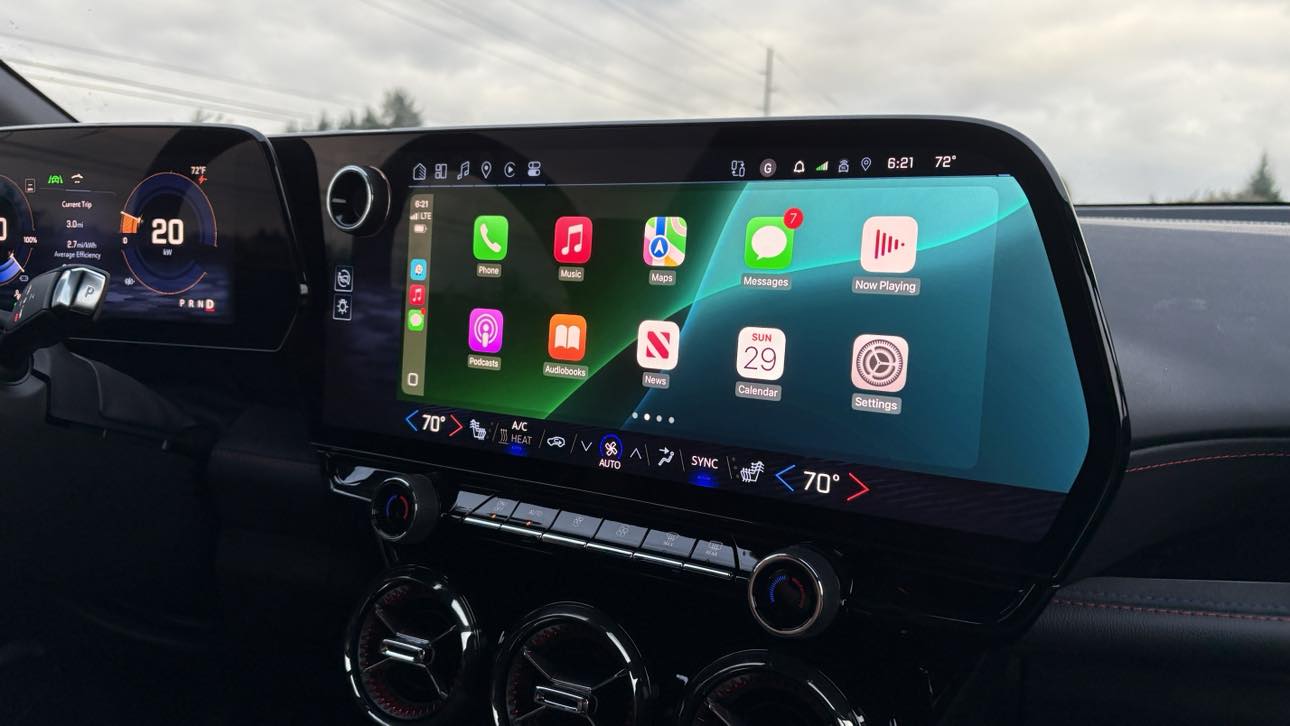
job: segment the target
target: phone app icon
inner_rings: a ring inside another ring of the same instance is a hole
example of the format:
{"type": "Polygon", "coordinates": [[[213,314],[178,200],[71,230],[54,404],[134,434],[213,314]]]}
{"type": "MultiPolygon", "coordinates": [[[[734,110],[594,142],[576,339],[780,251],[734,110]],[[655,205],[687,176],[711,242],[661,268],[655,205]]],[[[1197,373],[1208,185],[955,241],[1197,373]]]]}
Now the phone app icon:
{"type": "Polygon", "coordinates": [[[659,216],[648,219],[644,225],[643,246],[643,260],[647,265],[655,267],[679,267],[685,259],[687,232],[687,226],[685,218],[659,216]]]}
{"type": "Polygon", "coordinates": [[[409,276],[412,281],[424,281],[427,276],[428,265],[426,260],[422,258],[413,258],[409,264],[409,276]]]}
{"type": "Polygon", "coordinates": [[[426,323],[426,314],[424,310],[417,308],[412,308],[407,311],[406,319],[408,330],[414,332],[424,331],[426,323]]]}
{"type": "Polygon", "coordinates": [[[864,334],[857,337],[853,344],[851,367],[851,381],[856,388],[884,392],[897,392],[905,387],[909,353],[908,343],[903,337],[890,335],[864,334]]]}
{"type": "Polygon", "coordinates": [[[735,366],[739,376],[748,379],[773,381],[779,379],[783,374],[785,362],[786,336],[781,329],[762,327],[745,327],[739,331],[735,366]]]}
{"type": "Polygon", "coordinates": [[[875,216],[867,219],[863,226],[861,237],[860,264],[864,270],[877,273],[905,273],[911,271],[915,264],[918,232],[918,220],[908,216],[875,216]]]}
{"type": "Polygon", "coordinates": [[[570,361],[580,361],[585,355],[587,332],[587,324],[584,316],[569,314],[556,314],[551,317],[549,326],[548,347],[548,354],[553,360],[570,361]]]}
{"type": "Polygon", "coordinates": [[[651,370],[668,371],[676,368],[679,360],[679,346],[680,330],[678,325],[672,321],[644,320],[638,326],[637,361],[642,368],[651,370]]]}
{"type": "Polygon", "coordinates": [[[562,264],[580,265],[588,262],[592,251],[592,222],[590,218],[582,216],[563,216],[556,219],[553,251],[555,260],[562,264]]]}
{"type": "Polygon", "coordinates": [[[777,270],[787,268],[792,260],[795,230],[786,225],[784,217],[780,216],[760,216],[751,218],[747,223],[745,238],[745,263],[748,268],[757,269],[777,270]]]}
{"type": "Polygon", "coordinates": [[[408,304],[412,306],[421,306],[425,304],[426,296],[426,286],[422,284],[411,284],[408,288],[408,304]]]}
{"type": "Polygon", "coordinates": [[[504,317],[501,311],[496,309],[476,308],[470,312],[468,324],[468,341],[470,349],[475,352],[494,354],[500,352],[503,343],[504,317]]]}
{"type": "Polygon", "coordinates": [[[475,218],[473,232],[473,251],[476,259],[482,261],[500,261],[506,257],[508,245],[509,221],[505,216],[497,215],[482,215],[475,218]]]}

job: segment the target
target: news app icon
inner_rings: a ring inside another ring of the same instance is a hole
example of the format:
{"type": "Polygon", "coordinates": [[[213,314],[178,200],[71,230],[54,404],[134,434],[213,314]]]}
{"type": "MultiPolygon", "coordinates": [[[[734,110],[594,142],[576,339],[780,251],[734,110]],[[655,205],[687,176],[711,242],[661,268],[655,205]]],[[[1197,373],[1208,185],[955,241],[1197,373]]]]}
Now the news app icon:
{"type": "Polygon", "coordinates": [[[642,368],[650,370],[669,371],[676,368],[679,360],[679,346],[680,330],[678,325],[670,321],[646,320],[641,322],[638,328],[637,361],[642,368]]]}
{"type": "Polygon", "coordinates": [[[867,219],[862,228],[860,261],[862,268],[868,272],[881,273],[906,273],[913,269],[915,264],[918,233],[918,222],[911,216],[875,216],[867,219]]]}
{"type": "Polygon", "coordinates": [[[886,392],[897,392],[903,389],[906,383],[909,354],[909,345],[903,337],[891,335],[864,334],[857,337],[853,344],[851,367],[851,379],[854,386],[859,389],[886,392]]]}
{"type": "Polygon", "coordinates": [[[503,343],[504,317],[501,311],[496,309],[475,308],[470,312],[468,324],[468,343],[471,350],[478,353],[494,354],[500,352],[503,343]]]}
{"type": "Polygon", "coordinates": [[[584,357],[586,350],[587,324],[586,320],[583,316],[568,314],[556,314],[551,317],[549,326],[548,353],[553,360],[568,361],[579,361],[584,357]]]}
{"type": "Polygon", "coordinates": [[[560,264],[579,265],[588,263],[592,250],[592,222],[590,218],[582,216],[563,216],[558,218],[555,224],[553,251],[555,260],[560,264]]]}

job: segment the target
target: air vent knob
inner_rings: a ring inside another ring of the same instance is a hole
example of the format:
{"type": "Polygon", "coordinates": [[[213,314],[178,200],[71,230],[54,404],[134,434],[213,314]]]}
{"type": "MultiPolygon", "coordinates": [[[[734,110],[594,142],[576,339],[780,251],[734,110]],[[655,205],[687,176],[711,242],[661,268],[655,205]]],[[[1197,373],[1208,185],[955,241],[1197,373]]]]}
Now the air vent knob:
{"type": "Polygon", "coordinates": [[[332,222],[342,231],[356,235],[368,234],[379,229],[389,212],[389,188],[387,180],[379,170],[370,166],[348,165],[338,170],[331,180],[326,191],[325,207],[332,222]]]}

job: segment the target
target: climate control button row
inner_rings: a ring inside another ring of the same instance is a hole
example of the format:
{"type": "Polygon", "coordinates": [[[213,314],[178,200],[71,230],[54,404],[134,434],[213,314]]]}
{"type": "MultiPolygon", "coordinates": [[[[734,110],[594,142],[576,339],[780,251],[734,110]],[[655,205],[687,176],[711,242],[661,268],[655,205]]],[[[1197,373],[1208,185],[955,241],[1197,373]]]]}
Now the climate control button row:
{"type": "Polygon", "coordinates": [[[524,536],[537,537],[550,543],[580,548],[701,574],[731,579],[737,571],[747,573],[753,570],[757,559],[750,551],[716,540],[699,540],[675,532],[652,529],[642,526],[500,497],[490,497],[476,492],[462,491],[451,510],[468,524],[524,536]]]}

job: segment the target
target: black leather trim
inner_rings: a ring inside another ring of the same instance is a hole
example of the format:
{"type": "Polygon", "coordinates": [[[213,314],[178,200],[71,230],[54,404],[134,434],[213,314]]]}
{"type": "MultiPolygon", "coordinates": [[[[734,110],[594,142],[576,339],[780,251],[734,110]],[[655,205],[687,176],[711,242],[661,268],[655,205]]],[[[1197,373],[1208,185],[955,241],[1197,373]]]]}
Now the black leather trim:
{"type": "Polygon", "coordinates": [[[1290,669],[1290,583],[1273,583],[1121,578],[1090,578],[1060,589],[1021,644],[1022,652],[1060,654],[1066,657],[1108,658],[1118,662],[1147,662],[1190,667],[1209,666],[1290,669]]]}
{"type": "Polygon", "coordinates": [[[1256,505],[1259,511],[1282,509],[1290,511],[1290,438],[1266,438],[1200,441],[1145,448],[1131,453],[1127,472],[1109,508],[1073,570],[1071,579],[1093,576],[1149,546],[1189,532],[1216,527],[1250,517],[1256,505]]]}

